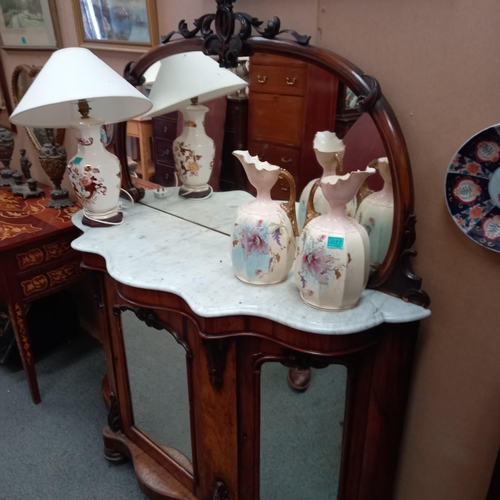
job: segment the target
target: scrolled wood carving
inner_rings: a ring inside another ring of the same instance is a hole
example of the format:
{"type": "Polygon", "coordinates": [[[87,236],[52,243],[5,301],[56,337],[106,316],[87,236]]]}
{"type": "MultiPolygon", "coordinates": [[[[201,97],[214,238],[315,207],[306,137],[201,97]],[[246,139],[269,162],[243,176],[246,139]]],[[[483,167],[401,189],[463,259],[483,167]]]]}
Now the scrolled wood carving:
{"type": "Polygon", "coordinates": [[[178,34],[186,39],[195,38],[199,33],[203,43],[203,50],[205,54],[219,56],[219,64],[224,67],[237,67],[238,57],[245,53],[245,42],[252,34],[253,28],[262,38],[273,39],[284,33],[290,34],[300,45],[307,45],[312,37],[301,35],[293,30],[281,30],[281,20],[276,16],[272,21],[268,21],[266,27],[262,28],[263,22],[248,14],[239,12],[233,12],[233,4],[235,0],[217,0],[217,10],[215,14],[206,14],[194,21],[195,28],[190,31],[185,20],[181,20],[177,29],[161,39],[163,44],[170,42],[173,36],[178,34]],[[240,25],[239,31],[235,32],[236,20],[240,25]],[[215,32],[211,29],[214,22],[215,32]]]}
{"type": "Polygon", "coordinates": [[[357,105],[362,112],[366,112],[370,110],[382,96],[381,86],[377,79],[369,75],[364,74],[362,77],[365,82],[370,88],[369,94],[363,95],[359,95],[357,101],[357,105]]]}
{"type": "Polygon", "coordinates": [[[211,385],[216,389],[222,389],[224,380],[224,374],[226,366],[227,354],[229,347],[229,340],[225,339],[213,340],[208,340],[204,339],[203,342],[206,351],[207,359],[209,366],[209,374],[211,385]]]}
{"type": "Polygon", "coordinates": [[[121,430],[121,422],[119,409],[117,399],[114,393],[111,391],[110,398],[110,406],[108,414],[108,420],[107,418],[109,428],[114,432],[117,432],[121,430]]]}
{"type": "Polygon", "coordinates": [[[117,315],[126,310],[132,311],[138,319],[145,323],[149,327],[151,327],[157,330],[164,330],[171,334],[178,344],[182,346],[186,352],[187,358],[192,358],[192,351],[187,341],[183,338],[160,319],[155,312],[151,309],[140,307],[121,306],[113,308],[113,313],[117,315]]]}

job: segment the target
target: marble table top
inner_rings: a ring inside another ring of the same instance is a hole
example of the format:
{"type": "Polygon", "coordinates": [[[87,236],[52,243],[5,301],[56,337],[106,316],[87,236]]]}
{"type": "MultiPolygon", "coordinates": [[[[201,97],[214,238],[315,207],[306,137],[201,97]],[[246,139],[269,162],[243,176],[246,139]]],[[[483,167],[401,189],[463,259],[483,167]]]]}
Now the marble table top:
{"type": "MultiPolygon", "coordinates": [[[[302,301],[290,273],[286,282],[270,286],[256,286],[242,283],[233,275],[230,252],[230,237],[226,235],[143,204],[137,204],[124,211],[124,221],[122,225],[108,228],[91,228],[82,225],[82,211],[73,215],[73,223],[85,233],[71,243],[74,250],[101,255],[105,259],[109,275],[117,281],[133,287],[168,292],[183,297],[195,314],[205,318],[244,315],[266,318],[299,330],[320,334],[351,334],[374,327],[384,322],[393,323],[403,323],[422,319],[430,315],[429,310],[375,290],[365,290],[357,307],[349,310],[339,311],[322,311],[310,307],[302,301]]],[[[214,206],[218,203],[217,197],[223,197],[227,193],[214,193],[214,206]]],[[[227,220],[215,225],[222,229],[227,226],[227,220]]],[[[196,205],[206,210],[207,205],[200,201],[196,205]]],[[[231,210],[226,206],[226,219],[231,210]]]]}

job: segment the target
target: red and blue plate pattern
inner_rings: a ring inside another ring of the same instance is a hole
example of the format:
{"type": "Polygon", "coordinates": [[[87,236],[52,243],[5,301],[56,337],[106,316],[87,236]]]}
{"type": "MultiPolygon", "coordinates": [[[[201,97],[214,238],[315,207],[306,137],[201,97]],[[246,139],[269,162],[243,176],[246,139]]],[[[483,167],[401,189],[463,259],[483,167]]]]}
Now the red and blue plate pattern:
{"type": "Polygon", "coordinates": [[[493,251],[500,252],[500,125],[496,125],[480,132],[465,143],[454,156],[449,166],[446,178],[445,196],[451,216],[460,229],[478,244],[493,251]]]}

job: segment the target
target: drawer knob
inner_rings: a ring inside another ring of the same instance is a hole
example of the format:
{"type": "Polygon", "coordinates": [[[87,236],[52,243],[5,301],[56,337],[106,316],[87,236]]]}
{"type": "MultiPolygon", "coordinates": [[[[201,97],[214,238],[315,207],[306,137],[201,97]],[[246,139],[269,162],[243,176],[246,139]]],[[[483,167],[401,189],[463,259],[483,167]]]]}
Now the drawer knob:
{"type": "Polygon", "coordinates": [[[163,153],[164,156],[168,156],[170,154],[170,150],[169,149],[165,149],[163,153]]]}
{"type": "Polygon", "coordinates": [[[268,77],[266,76],[260,77],[262,76],[258,75],[257,78],[258,83],[263,84],[267,82],[268,77]]]}
{"type": "Polygon", "coordinates": [[[290,190],[290,186],[288,184],[280,183],[281,190],[286,191],[284,192],[288,192],[290,190]]]}
{"type": "Polygon", "coordinates": [[[292,86],[296,84],[297,82],[297,78],[294,77],[293,80],[290,80],[289,77],[286,77],[286,81],[288,85],[292,86]]]}
{"type": "Polygon", "coordinates": [[[168,127],[166,126],[165,127],[164,125],[163,130],[165,134],[168,130],[168,127]]]}
{"type": "Polygon", "coordinates": [[[292,159],[291,158],[287,159],[282,157],[281,160],[282,163],[291,163],[292,161],[292,159]]]}

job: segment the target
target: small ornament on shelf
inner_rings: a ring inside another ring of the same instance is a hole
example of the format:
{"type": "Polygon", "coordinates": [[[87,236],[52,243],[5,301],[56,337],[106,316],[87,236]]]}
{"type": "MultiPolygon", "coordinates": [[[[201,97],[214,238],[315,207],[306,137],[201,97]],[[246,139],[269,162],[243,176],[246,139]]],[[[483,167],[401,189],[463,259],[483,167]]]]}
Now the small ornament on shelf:
{"type": "Polygon", "coordinates": [[[75,200],[71,199],[67,190],[61,187],[61,184],[67,164],[67,154],[65,148],[56,143],[53,129],[46,129],[48,142],[44,144],[40,150],[39,158],[41,166],[54,184],[55,189],[50,192],[51,198],[46,207],[59,209],[74,206],[75,200]]]}
{"type": "Polygon", "coordinates": [[[15,172],[12,176],[14,183],[11,188],[13,194],[18,195],[22,195],[24,199],[32,197],[44,196],[44,190],[38,187],[35,179],[31,178],[30,171],[32,164],[32,162],[26,154],[26,149],[20,149],[20,161],[22,173],[20,172],[15,172]],[[27,182],[23,184],[23,173],[25,177],[27,182]]]}

